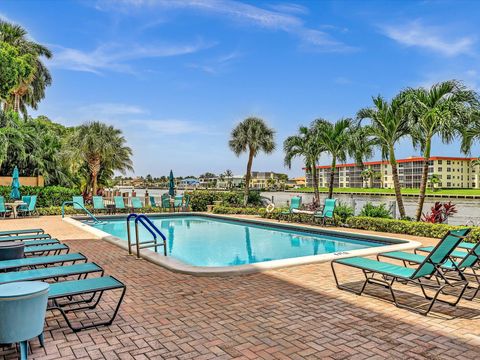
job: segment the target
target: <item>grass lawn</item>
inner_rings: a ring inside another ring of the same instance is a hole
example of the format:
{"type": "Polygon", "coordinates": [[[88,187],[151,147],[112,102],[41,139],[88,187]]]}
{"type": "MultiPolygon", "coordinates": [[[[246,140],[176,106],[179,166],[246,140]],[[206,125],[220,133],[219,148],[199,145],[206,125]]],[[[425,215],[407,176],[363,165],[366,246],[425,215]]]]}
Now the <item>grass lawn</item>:
{"type": "MultiPolygon", "coordinates": [[[[355,193],[378,194],[394,194],[394,189],[374,188],[335,188],[334,191],[336,193],[355,193]]],[[[480,189],[439,189],[435,191],[428,189],[426,193],[436,195],[475,195],[480,196],[480,189]]],[[[402,189],[402,194],[413,194],[415,195],[419,194],[419,189],[402,189]]],[[[297,192],[313,192],[313,187],[305,187],[293,190],[291,190],[297,192]]],[[[323,193],[328,192],[328,188],[320,188],[319,191],[323,193]]]]}

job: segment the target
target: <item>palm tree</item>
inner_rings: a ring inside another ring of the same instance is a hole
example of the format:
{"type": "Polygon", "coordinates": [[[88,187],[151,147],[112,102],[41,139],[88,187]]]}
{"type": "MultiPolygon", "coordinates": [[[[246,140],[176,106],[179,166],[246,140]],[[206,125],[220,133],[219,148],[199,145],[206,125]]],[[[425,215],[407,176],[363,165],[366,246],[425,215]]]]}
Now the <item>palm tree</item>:
{"type": "Polygon", "coordinates": [[[437,174],[431,174],[428,179],[429,184],[430,183],[432,191],[435,191],[436,189],[435,185],[436,185],[441,183],[440,176],[437,174]]]}
{"type": "Polygon", "coordinates": [[[316,129],[313,127],[300,126],[298,133],[299,134],[288,137],[283,144],[285,156],[284,161],[285,164],[290,170],[293,158],[298,157],[303,157],[306,170],[311,173],[314,191],[314,197],[313,201],[315,206],[318,206],[320,202],[319,188],[318,184],[319,182],[317,168],[317,162],[320,156],[321,148],[318,143],[316,129]]]}
{"type": "Polygon", "coordinates": [[[233,172],[229,169],[227,169],[223,174],[225,178],[227,181],[227,187],[229,190],[232,186],[232,182],[233,172]]]}
{"type": "Polygon", "coordinates": [[[392,174],[396,198],[401,218],[405,217],[405,213],[398,174],[397,163],[395,155],[395,145],[400,139],[409,134],[409,123],[405,107],[401,98],[399,97],[394,98],[390,103],[385,100],[381,96],[373,97],[374,106],[370,108],[365,108],[358,111],[357,118],[361,120],[370,118],[371,124],[369,128],[370,136],[374,138],[377,143],[381,148],[382,156],[385,160],[387,157],[392,168],[392,174]]]}
{"type": "Polygon", "coordinates": [[[473,91],[468,89],[461,83],[455,80],[451,80],[435,84],[429,89],[422,88],[404,90],[400,95],[405,98],[405,104],[408,108],[411,125],[411,133],[414,146],[421,149],[423,156],[423,168],[418,201],[418,206],[416,212],[416,220],[419,221],[422,214],[428,178],[429,159],[431,154],[432,140],[434,136],[439,135],[444,143],[449,143],[457,134],[462,125],[468,122],[471,108],[478,105],[478,101],[477,94],[473,91]]]}
{"type": "Polygon", "coordinates": [[[353,158],[358,166],[363,169],[364,167],[364,162],[372,158],[374,152],[374,148],[378,145],[376,139],[368,135],[371,131],[370,132],[369,126],[360,126],[360,124],[356,124],[351,128],[350,135],[350,139],[348,149],[348,155],[353,158]]]}
{"type": "Polygon", "coordinates": [[[33,66],[33,71],[20,78],[16,87],[13,89],[11,97],[6,101],[6,109],[12,109],[16,112],[22,111],[26,115],[26,107],[29,106],[36,109],[39,102],[44,98],[46,87],[50,85],[52,80],[50,73],[41,60],[43,57],[48,59],[52,57],[52,53],[47,47],[28,39],[26,30],[20,26],[16,25],[0,20],[0,41],[8,44],[16,48],[20,56],[28,55],[30,58],[29,65],[33,66]]]}
{"type": "Polygon", "coordinates": [[[361,176],[364,182],[365,185],[366,183],[366,187],[369,188],[371,183],[373,179],[374,171],[370,168],[369,168],[362,170],[361,175],[361,176]]]}
{"type": "Polygon", "coordinates": [[[245,178],[244,205],[246,205],[248,201],[250,179],[251,177],[251,170],[254,157],[261,151],[269,154],[273,152],[275,148],[275,144],[274,137],[275,131],[267,126],[263,119],[255,117],[248,117],[239,124],[232,130],[231,137],[229,144],[230,149],[238,156],[245,152],[248,152],[247,172],[245,178]]]}
{"type": "Polygon", "coordinates": [[[330,174],[328,198],[332,198],[333,194],[334,181],[337,161],[345,162],[347,158],[348,152],[351,147],[351,136],[353,124],[353,119],[345,118],[333,123],[323,119],[317,119],[312,123],[312,127],[316,129],[317,139],[318,145],[322,151],[328,153],[332,159],[331,161],[330,174]]]}
{"type": "Polygon", "coordinates": [[[70,143],[72,150],[72,155],[76,158],[81,160],[87,167],[93,194],[97,194],[98,186],[98,180],[101,174],[105,178],[113,176],[113,171],[116,170],[124,174],[128,170],[133,170],[131,158],[132,150],[126,145],[126,141],[122,134],[121,130],[116,129],[112,126],[97,122],[90,122],[78,127],[71,138],[70,143]]]}

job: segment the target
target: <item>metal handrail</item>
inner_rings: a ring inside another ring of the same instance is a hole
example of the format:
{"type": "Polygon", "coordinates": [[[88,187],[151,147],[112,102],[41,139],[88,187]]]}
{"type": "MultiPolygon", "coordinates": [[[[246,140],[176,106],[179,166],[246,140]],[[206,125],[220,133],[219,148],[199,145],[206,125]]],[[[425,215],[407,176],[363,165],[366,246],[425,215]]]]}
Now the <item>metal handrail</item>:
{"type": "Polygon", "coordinates": [[[73,205],[75,204],[79,206],[83,210],[93,219],[95,223],[97,223],[102,222],[96,218],[89,210],[85,208],[83,204],[73,201],[64,201],[62,204],[61,214],[62,212],[62,218],[64,218],[65,214],[65,205],[73,205]]]}
{"type": "Polygon", "coordinates": [[[167,251],[166,238],[163,233],[159,230],[147,216],[143,215],[138,215],[134,213],[127,216],[127,227],[128,247],[129,255],[132,255],[132,247],[130,225],[130,220],[135,217],[135,236],[136,244],[137,259],[140,259],[140,249],[142,248],[155,247],[155,252],[157,252],[159,246],[163,245],[164,249],[164,255],[167,256],[167,251]],[[153,237],[153,241],[145,242],[141,243],[139,238],[138,223],[142,224],[153,237]],[[157,233],[162,239],[164,244],[158,244],[157,233]],[[143,246],[139,245],[143,243],[143,246]]]}

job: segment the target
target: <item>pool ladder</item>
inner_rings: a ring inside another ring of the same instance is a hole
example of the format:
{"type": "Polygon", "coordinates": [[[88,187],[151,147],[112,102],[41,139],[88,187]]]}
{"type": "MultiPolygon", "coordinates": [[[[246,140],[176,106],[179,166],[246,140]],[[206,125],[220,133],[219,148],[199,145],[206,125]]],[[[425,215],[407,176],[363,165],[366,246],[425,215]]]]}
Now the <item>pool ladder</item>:
{"type": "Polygon", "coordinates": [[[136,246],[136,255],[137,259],[140,259],[140,249],[149,248],[155,248],[155,252],[157,252],[159,246],[163,246],[164,252],[164,256],[167,256],[167,251],[166,238],[163,233],[159,230],[147,216],[143,215],[138,215],[133,213],[128,216],[126,221],[127,223],[128,249],[129,255],[133,255],[132,250],[132,245],[136,246]],[[140,242],[138,225],[139,223],[145,227],[149,233],[153,236],[153,240],[144,242],[140,242]],[[130,221],[133,217],[135,220],[135,242],[133,245],[131,239],[130,221]],[[159,242],[158,236],[160,236],[163,242],[159,242]]]}

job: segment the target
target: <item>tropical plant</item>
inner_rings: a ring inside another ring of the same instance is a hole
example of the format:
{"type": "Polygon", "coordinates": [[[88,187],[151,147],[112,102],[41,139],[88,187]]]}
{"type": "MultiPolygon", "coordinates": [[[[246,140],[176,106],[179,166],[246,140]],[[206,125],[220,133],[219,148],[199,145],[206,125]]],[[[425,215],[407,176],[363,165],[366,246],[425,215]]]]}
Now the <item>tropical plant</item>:
{"type": "Polygon", "coordinates": [[[435,185],[441,184],[441,180],[439,175],[437,174],[431,174],[428,179],[429,184],[430,183],[432,192],[437,190],[437,186],[435,185]]]}
{"type": "Polygon", "coordinates": [[[323,119],[318,119],[313,122],[311,126],[315,129],[317,140],[317,144],[321,151],[329,154],[332,159],[331,162],[328,197],[332,199],[333,195],[334,181],[337,161],[344,162],[346,161],[349,149],[351,149],[351,139],[353,123],[352,119],[344,118],[334,123],[332,123],[323,119]]]}
{"type": "Polygon", "coordinates": [[[369,202],[367,202],[362,209],[359,215],[360,216],[368,217],[387,218],[392,218],[390,211],[386,208],[386,204],[384,203],[378,204],[380,205],[375,205],[369,202]]]}
{"type": "Polygon", "coordinates": [[[298,157],[303,157],[306,170],[311,174],[313,184],[314,194],[313,202],[315,206],[318,206],[320,202],[320,198],[318,184],[319,182],[317,168],[317,162],[321,152],[321,148],[317,140],[317,128],[301,126],[299,129],[298,134],[288,137],[284,142],[283,146],[285,155],[284,162],[289,169],[291,168],[293,158],[298,157]]]}
{"type": "Polygon", "coordinates": [[[24,67],[31,67],[33,71],[28,71],[20,72],[16,86],[10,92],[10,96],[6,99],[5,106],[6,109],[11,109],[16,112],[22,111],[26,115],[28,106],[36,109],[39,102],[44,98],[46,87],[50,85],[52,80],[50,73],[46,67],[42,62],[42,58],[51,58],[52,54],[50,50],[46,47],[29,39],[26,30],[20,26],[0,20],[0,43],[5,43],[15,48],[23,62],[24,67]]]}
{"type": "Polygon", "coordinates": [[[364,163],[373,157],[374,152],[374,148],[378,145],[378,140],[368,135],[371,133],[369,126],[362,126],[358,123],[353,125],[352,126],[349,135],[350,139],[347,150],[349,156],[354,159],[357,165],[364,169],[364,163]]]}
{"type": "Polygon", "coordinates": [[[354,208],[348,205],[341,202],[340,202],[335,206],[334,215],[339,219],[341,223],[345,223],[346,219],[350,217],[355,215],[354,212],[354,208]]]}
{"type": "Polygon", "coordinates": [[[405,213],[398,174],[397,163],[395,153],[395,146],[398,141],[409,134],[409,124],[402,98],[397,96],[390,103],[380,96],[372,98],[374,106],[370,108],[364,108],[358,111],[357,118],[361,120],[366,119],[370,119],[371,123],[369,129],[369,135],[374,138],[376,142],[381,149],[382,157],[389,160],[392,170],[392,175],[395,193],[400,215],[402,218],[405,217],[405,213]]]}
{"type": "Polygon", "coordinates": [[[239,156],[243,153],[248,152],[248,156],[247,169],[245,178],[244,205],[246,205],[248,201],[249,189],[253,159],[257,156],[260,151],[269,154],[273,152],[275,148],[275,142],[274,137],[275,131],[267,126],[267,124],[262,119],[255,117],[249,117],[244,120],[233,129],[231,134],[231,138],[229,141],[229,146],[236,156],[239,156]]]}
{"type": "Polygon", "coordinates": [[[124,173],[128,170],[133,170],[131,158],[132,150],[126,145],[126,141],[122,134],[121,130],[116,129],[110,125],[95,121],[81,125],[75,131],[69,140],[72,158],[80,160],[82,168],[88,172],[88,188],[91,187],[93,195],[97,194],[99,179],[111,179],[115,170],[124,173]]]}
{"type": "Polygon", "coordinates": [[[435,203],[431,208],[430,212],[422,215],[422,222],[439,223],[446,223],[449,217],[453,216],[457,212],[456,205],[450,202],[446,203],[435,202],[435,203]]]}
{"type": "Polygon", "coordinates": [[[427,89],[422,87],[414,89],[410,88],[402,92],[399,96],[404,97],[405,101],[404,105],[408,108],[410,120],[410,130],[414,146],[421,149],[423,156],[423,168],[418,201],[418,206],[416,212],[416,221],[420,220],[422,213],[428,178],[428,170],[433,138],[438,135],[444,143],[449,143],[458,133],[464,124],[468,123],[471,115],[471,109],[478,106],[478,96],[474,91],[467,88],[461,83],[455,80],[450,80],[444,82],[438,83],[427,89]]]}

